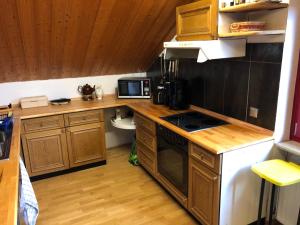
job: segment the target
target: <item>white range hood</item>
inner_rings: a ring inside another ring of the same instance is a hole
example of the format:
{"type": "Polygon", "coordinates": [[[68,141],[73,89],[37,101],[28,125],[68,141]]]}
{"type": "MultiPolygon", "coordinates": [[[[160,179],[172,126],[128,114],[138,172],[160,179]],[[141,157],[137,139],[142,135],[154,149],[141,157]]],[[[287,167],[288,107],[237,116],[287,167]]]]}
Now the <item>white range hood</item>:
{"type": "Polygon", "coordinates": [[[208,60],[228,58],[241,57],[245,56],[246,52],[246,39],[234,39],[230,40],[222,40],[200,41],[180,41],[164,42],[165,54],[165,59],[178,58],[197,58],[197,62],[200,63],[204,62],[208,60]]]}

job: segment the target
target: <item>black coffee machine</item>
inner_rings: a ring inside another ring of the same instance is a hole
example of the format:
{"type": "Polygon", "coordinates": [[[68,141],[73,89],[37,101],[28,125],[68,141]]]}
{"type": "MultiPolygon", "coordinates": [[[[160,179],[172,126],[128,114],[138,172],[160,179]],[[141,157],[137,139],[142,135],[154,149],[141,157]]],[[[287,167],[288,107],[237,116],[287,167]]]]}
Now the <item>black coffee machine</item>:
{"type": "Polygon", "coordinates": [[[161,64],[161,70],[162,78],[157,87],[153,97],[153,104],[163,104],[174,110],[186,109],[189,107],[187,93],[187,80],[181,79],[178,77],[179,73],[179,60],[170,60],[169,63],[168,69],[167,71],[166,61],[162,59],[161,64]]]}
{"type": "Polygon", "coordinates": [[[167,95],[165,105],[169,106],[170,109],[178,110],[182,109],[186,109],[189,107],[187,95],[187,81],[182,79],[175,79],[177,80],[170,81],[165,83],[166,95],[167,95]]]}

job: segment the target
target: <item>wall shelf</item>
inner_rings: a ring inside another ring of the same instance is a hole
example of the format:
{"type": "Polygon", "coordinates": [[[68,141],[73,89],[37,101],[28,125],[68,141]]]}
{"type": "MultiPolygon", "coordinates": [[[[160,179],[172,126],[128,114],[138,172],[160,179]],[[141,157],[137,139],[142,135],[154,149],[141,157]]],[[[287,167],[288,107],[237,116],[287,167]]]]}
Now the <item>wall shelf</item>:
{"type": "Polygon", "coordinates": [[[269,2],[255,2],[253,3],[246,3],[234,6],[229,6],[224,8],[220,8],[219,11],[221,13],[231,13],[246,12],[264,10],[270,10],[274,9],[287,8],[289,4],[285,3],[269,2]]]}
{"type": "Polygon", "coordinates": [[[223,33],[219,33],[219,38],[226,38],[243,37],[257,36],[266,35],[281,35],[285,34],[285,30],[267,30],[263,31],[257,31],[239,32],[235,32],[223,33]]]}

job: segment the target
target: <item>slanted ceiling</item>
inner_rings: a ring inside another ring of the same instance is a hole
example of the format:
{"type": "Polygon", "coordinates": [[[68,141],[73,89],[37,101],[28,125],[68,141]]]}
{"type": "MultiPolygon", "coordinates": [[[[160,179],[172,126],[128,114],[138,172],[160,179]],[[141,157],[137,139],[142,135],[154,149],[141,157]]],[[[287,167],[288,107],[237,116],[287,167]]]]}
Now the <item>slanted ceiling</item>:
{"type": "Polygon", "coordinates": [[[175,7],[191,2],[191,0],[0,0],[0,82],[58,78],[129,73],[146,71],[162,49],[162,43],[172,38],[175,33],[175,7]]]}

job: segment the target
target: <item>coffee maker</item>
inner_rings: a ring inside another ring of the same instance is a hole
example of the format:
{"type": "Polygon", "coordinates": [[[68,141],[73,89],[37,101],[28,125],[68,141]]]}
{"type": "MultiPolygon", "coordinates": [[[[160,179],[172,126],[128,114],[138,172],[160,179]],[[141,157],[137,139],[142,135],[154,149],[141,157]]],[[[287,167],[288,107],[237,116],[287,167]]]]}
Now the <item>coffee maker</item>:
{"type": "Polygon", "coordinates": [[[186,109],[190,106],[188,105],[187,92],[187,81],[183,79],[177,79],[172,81],[171,81],[167,84],[168,88],[168,100],[167,104],[171,110],[172,109],[175,110],[186,109]]]}

